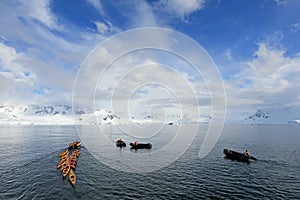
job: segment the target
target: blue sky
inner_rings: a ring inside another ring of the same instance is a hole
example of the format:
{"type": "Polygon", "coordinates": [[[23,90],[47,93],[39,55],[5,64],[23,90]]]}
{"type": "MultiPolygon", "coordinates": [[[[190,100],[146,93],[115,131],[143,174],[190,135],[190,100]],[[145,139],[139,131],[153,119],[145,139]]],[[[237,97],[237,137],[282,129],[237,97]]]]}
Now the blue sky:
{"type": "Polygon", "coordinates": [[[225,86],[228,115],[234,117],[235,115],[242,116],[259,108],[282,106],[300,106],[300,86],[299,82],[300,68],[300,0],[234,0],[230,1],[222,0],[195,0],[169,1],[165,0],[149,1],[138,0],[132,1],[121,1],[81,0],[67,1],[45,0],[1,1],[0,10],[1,15],[0,22],[0,103],[58,103],[62,102],[71,103],[73,84],[81,63],[91,50],[104,40],[120,32],[132,29],[152,26],[169,28],[187,35],[202,45],[217,65],[225,86]]]}

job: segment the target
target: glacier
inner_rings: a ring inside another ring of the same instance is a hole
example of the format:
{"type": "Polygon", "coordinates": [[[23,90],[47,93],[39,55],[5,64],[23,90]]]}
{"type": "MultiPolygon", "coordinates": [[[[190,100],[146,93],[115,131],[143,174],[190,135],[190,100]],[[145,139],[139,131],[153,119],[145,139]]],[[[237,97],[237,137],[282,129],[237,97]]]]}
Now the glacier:
{"type": "Polygon", "coordinates": [[[269,108],[259,109],[253,114],[249,116],[244,119],[244,122],[248,123],[269,124],[273,124],[294,123],[300,123],[300,107],[298,106],[283,106],[281,107],[277,107],[269,108]]]}
{"type": "MultiPolygon", "coordinates": [[[[0,104],[0,125],[76,125],[74,124],[83,125],[111,124],[115,125],[125,123],[132,123],[144,125],[151,123],[160,123],[161,116],[157,116],[154,114],[145,112],[138,116],[134,116],[126,117],[121,113],[116,114],[107,109],[102,108],[100,109],[94,110],[90,108],[85,108],[81,107],[76,110],[72,110],[72,106],[63,104],[57,105],[24,105],[22,104],[18,105],[0,104]]],[[[235,121],[234,123],[245,124],[275,124],[296,123],[300,123],[300,106],[281,106],[283,107],[257,109],[256,112],[245,117],[241,117],[240,120],[235,121]]],[[[208,114],[204,114],[198,117],[193,117],[186,113],[181,116],[172,114],[166,115],[164,119],[166,124],[172,124],[176,125],[181,124],[192,124],[197,123],[202,124],[206,124],[210,123],[212,117],[208,114]]],[[[226,117],[230,119],[230,116],[226,117]]]]}

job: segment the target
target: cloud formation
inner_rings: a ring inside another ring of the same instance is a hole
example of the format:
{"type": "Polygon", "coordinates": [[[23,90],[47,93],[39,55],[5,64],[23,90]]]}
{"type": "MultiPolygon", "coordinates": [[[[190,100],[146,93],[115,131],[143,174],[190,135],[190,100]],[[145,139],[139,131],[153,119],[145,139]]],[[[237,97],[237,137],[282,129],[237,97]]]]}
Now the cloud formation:
{"type": "Polygon", "coordinates": [[[8,103],[49,103],[62,102],[71,103],[72,88],[76,72],[84,58],[95,45],[95,41],[101,41],[113,32],[119,32],[116,27],[106,20],[105,29],[100,30],[95,33],[91,33],[86,30],[75,29],[68,25],[63,24],[57,19],[59,18],[53,11],[51,6],[52,1],[43,1],[34,2],[22,1],[18,3],[11,1],[2,4],[0,11],[5,17],[0,18],[1,31],[0,48],[1,54],[0,58],[1,94],[1,101],[8,103]]]}
{"type": "Polygon", "coordinates": [[[102,5],[100,0],[85,0],[92,5],[100,14],[104,16],[105,14],[104,9],[103,11],[102,5]]]}
{"type": "Polygon", "coordinates": [[[226,81],[226,88],[228,96],[228,106],[232,108],[232,112],[239,112],[239,107],[246,105],[249,106],[243,112],[247,111],[252,112],[258,108],[294,105],[300,105],[300,102],[297,96],[299,94],[295,91],[300,91],[300,81],[295,78],[300,75],[300,57],[298,54],[292,57],[285,56],[286,52],[284,49],[273,48],[265,43],[258,43],[258,49],[253,54],[252,58],[242,63],[244,68],[237,73],[233,75],[230,79],[226,81]]]}
{"type": "Polygon", "coordinates": [[[34,0],[30,2],[29,2],[25,0],[23,0],[19,1],[20,5],[18,7],[21,11],[21,13],[25,13],[28,14],[23,17],[30,18],[37,21],[51,29],[59,29],[63,28],[61,26],[57,24],[57,20],[55,16],[52,14],[50,6],[50,0],[34,0]]]}
{"type": "Polygon", "coordinates": [[[205,3],[205,0],[160,0],[156,5],[159,10],[162,10],[183,20],[189,15],[203,8],[205,3]]]}
{"type": "MultiPolygon", "coordinates": [[[[218,3],[217,8],[212,1],[197,0],[177,1],[162,0],[153,2],[139,1],[108,2],[95,0],[81,1],[90,9],[80,13],[82,18],[78,19],[70,13],[60,13],[54,8],[67,2],[41,0],[43,1],[4,1],[0,7],[0,12],[3,17],[0,18],[0,77],[1,101],[10,102],[29,102],[38,103],[60,101],[66,101],[70,103],[73,84],[80,65],[91,50],[111,36],[125,30],[150,26],[169,27],[187,34],[197,41],[203,43],[217,63],[221,63],[224,82],[226,87],[227,101],[231,113],[255,110],[259,107],[286,105],[299,105],[299,78],[300,52],[296,44],[299,31],[299,16],[291,17],[286,21],[259,23],[268,17],[260,16],[260,20],[252,21],[243,16],[237,17],[240,13],[228,16],[236,20],[232,25],[234,32],[226,32],[228,27],[224,20],[224,24],[220,24],[219,18],[212,17],[224,12],[224,3],[218,3]],[[220,49],[221,54],[225,56],[226,64],[220,57],[219,52],[212,52],[213,48],[220,49]],[[238,38],[225,37],[235,32],[238,38]],[[253,32],[249,32],[256,24],[260,24],[253,32]],[[296,41],[284,42],[292,36],[296,41]],[[224,48],[223,43],[228,38],[229,42],[224,48]],[[202,10],[211,14],[203,16],[202,10]],[[247,19],[249,23],[243,23],[242,19],[247,19]],[[209,23],[203,23],[203,19],[207,19],[209,23]],[[243,27],[247,28],[247,33],[243,32],[243,27]],[[184,23],[190,19],[191,23],[184,23]]],[[[139,64],[162,63],[170,66],[180,73],[184,79],[189,81],[198,98],[198,103],[203,107],[208,107],[210,98],[208,90],[205,81],[201,80],[204,75],[194,76],[195,71],[191,70],[185,63],[162,54],[154,58],[149,55],[141,53],[138,57],[146,62],[139,64]]],[[[170,109],[174,104],[173,95],[167,93],[164,87],[149,85],[137,90],[133,99],[144,104],[154,104],[160,99],[164,102],[170,102],[170,109]],[[150,98],[154,96],[158,99],[150,98]]],[[[126,69],[126,65],[137,65],[138,61],[129,56],[120,63],[120,67],[111,73],[107,80],[111,82],[120,78],[126,69]]],[[[147,37],[152,39],[154,43],[166,43],[166,38],[162,35],[144,33],[136,36],[135,41],[124,41],[129,43],[133,43],[147,37]]],[[[126,84],[133,85],[142,78],[147,78],[137,71],[126,84]]],[[[174,91],[185,93],[178,79],[173,79],[174,91]]],[[[298,6],[287,1],[283,5],[279,5],[282,12],[290,13],[285,9],[298,6]]],[[[96,95],[104,97],[109,93],[109,86],[96,95]]],[[[110,56],[109,48],[99,53],[102,58],[110,56]]],[[[194,57],[192,49],[181,43],[183,49],[194,57]]],[[[157,75],[167,73],[166,68],[159,68],[157,75]]],[[[211,88],[218,87],[214,81],[210,81],[211,88]]],[[[91,80],[85,80],[85,84],[89,84],[91,80]]],[[[263,9],[268,8],[269,4],[265,4],[263,9]]],[[[123,93],[127,91],[124,83],[123,93]]],[[[191,105],[187,98],[186,105],[191,105]]],[[[159,78],[152,74],[154,80],[159,78]]],[[[152,70],[148,70],[146,74],[150,74],[152,70]]]]}

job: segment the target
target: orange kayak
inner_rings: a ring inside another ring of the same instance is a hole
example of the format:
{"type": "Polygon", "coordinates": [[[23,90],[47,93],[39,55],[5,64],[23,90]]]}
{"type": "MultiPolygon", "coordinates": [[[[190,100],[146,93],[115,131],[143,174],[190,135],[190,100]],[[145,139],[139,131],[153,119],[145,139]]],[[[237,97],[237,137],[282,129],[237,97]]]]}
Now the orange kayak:
{"type": "Polygon", "coordinates": [[[69,180],[72,186],[75,186],[76,184],[76,176],[74,172],[72,171],[74,170],[70,170],[69,180]]]}

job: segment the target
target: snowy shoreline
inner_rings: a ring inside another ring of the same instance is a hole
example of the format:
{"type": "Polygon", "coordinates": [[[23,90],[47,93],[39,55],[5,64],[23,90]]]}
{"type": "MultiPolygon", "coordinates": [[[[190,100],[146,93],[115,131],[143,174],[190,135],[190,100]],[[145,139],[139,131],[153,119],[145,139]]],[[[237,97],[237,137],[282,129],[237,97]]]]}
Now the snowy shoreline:
{"type": "MultiPolygon", "coordinates": [[[[41,106],[35,105],[16,105],[0,104],[0,125],[87,125],[110,124],[116,125],[119,124],[138,124],[145,125],[153,123],[162,123],[171,125],[188,124],[210,124],[211,118],[208,114],[201,116],[198,118],[193,118],[187,114],[183,115],[183,117],[172,115],[168,116],[164,121],[158,121],[159,117],[152,114],[146,113],[142,117],[138,118],[131,117],[131,119],[127,119],[120,114],[121,117],[106,109],[101,109],[94,111],[88,108],[75,111],[73,111],[71,106],[67,105],[57,105],[53,106],[45,105],[41,106]]],[[[277,124],[300,123],[300,107],[279,107],[281,108],[258,109],[257,112],[244,118],[232,121],[227,115],[225,124],[277,124]]]]}

